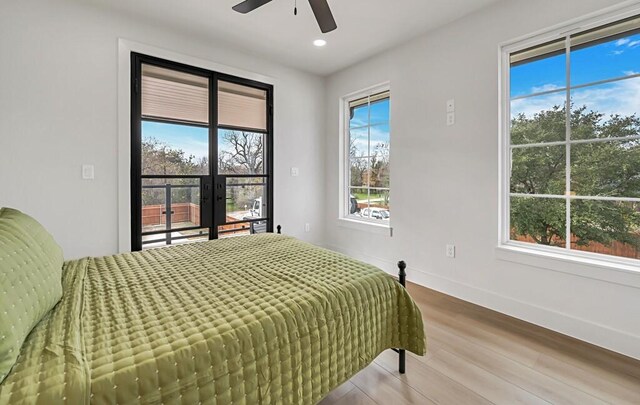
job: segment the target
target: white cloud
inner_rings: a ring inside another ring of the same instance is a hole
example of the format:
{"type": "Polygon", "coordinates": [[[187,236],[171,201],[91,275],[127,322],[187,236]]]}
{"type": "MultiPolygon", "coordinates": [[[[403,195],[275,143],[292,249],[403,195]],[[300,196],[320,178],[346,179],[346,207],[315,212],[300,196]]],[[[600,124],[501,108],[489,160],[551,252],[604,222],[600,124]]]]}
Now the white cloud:
{"type": "Polygon", "coordinates": [[[554,84],[545,84],[541,86],[536,86],[532,87],[531,92],[532,93],[536,93],[550,91],[557,90],[561,88],[562,87],[554,84]]]}
{"type": "Polygon", "coordinates": [[[616,46],[622,46],[628,44],[630,42],[631,42],[629,38],[624,38],[617,40],[615,43],[616,46]]]}
{"type": "Polygon", "coordinates": [[[613,53],[611,54],[618,56],[616,55],[620,55],[624,53],[624,51],[622,50],[615,50],[611,52],[613,53]]]}
{"type": "MultiPolygon", "coordinates": [[[[634,78],[603,85],[581,88],[572,92],[572,98],[574,109],[585,105],[590,110],[597,111],[604,114],[604,120],[611,115],[618,114],[623,116],[640,115],[640,79],[634,78]]],[[[557,105],[562,106],[565,101],[565,93],[555,93],[546,95],[511,101],[511,112],[512,118],[521,113],[530,118],[542,110],[548,110],[557,105]]]]}
{"type": "Polygon", "coordinates": [[[623,116],[637,115],[640,111],[640,79],[635,78],[620,81],[600,86],[588,87],[575,91],[572,96],[575,107],[586,105],[589,110],[597,111],[603,113],[606,120],[610,115],[619,114],[623,116]]]}
{"type": "Polygon", "coordinates": [[[520,114],[523,114],[528,117],[531,118],[537,113],[543,110],[550,110],[553,106],[558,106],[562,107],[564,105],[566,97],[564,92],[560,92],[539,96],[514,100],[511,103],[511,114],[512,118],[520,114]]]}
{"type": "Polygon", "coordinates": [[[639,74],[640,72],[638,72],[631,70],[626,70],[628,71],[623,71],[623,74],[627,76],[630,76],[639,74]]]}
{"type": "Polygon", "coordinates": [[[627,47],[632,48],[634,48],[640,46],[640,40],[635,40],[627,43],[627,47]]]}

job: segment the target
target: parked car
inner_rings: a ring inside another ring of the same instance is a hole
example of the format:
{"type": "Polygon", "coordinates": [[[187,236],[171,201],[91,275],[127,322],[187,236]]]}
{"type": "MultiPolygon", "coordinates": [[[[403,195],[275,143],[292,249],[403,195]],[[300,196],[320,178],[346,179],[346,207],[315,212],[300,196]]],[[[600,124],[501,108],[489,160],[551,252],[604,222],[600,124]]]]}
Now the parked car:
{"type": "Polygon", "coordinates": [[[370,208],[365,208],[360,211],[360,216],[370,218],[381,220],[389,220],[390,216],[390,211],[383,208],[373,207],[368,207],[370,208]]]}
{"type": "Polygon", "coordinates": [[[263,218],[263,211],[262,213],[263,208],[262,201],[262,197],[257,197],[259,198],[254,199],[252,206],[250,210],[250,217],[257,218],[263,218]]]}

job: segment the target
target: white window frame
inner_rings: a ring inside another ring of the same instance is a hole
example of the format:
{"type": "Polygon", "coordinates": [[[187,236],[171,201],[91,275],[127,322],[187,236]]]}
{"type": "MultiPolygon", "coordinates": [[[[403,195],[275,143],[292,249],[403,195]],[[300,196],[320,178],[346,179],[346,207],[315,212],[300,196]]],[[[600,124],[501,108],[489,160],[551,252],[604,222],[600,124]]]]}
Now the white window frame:
{"type": "MultiPolygon", "coordinates": [[[[391,218],[387,221],[382,222],[378,220],[367,218],[354,216],[349,214],[349,197],[350,175],[349,148],[350,134],[349,127],[350,123],[349,106],[352,101],[371,96],[380,93],[388,91],[390,94],[390,110],[389,114],[390,144],[391,142],[391,119],[391,89],[390,82],[384,82],[343,96],[340,100],[340,146],[339,150],[340,156],[339,163],[339,217],[340,225],[367,231],[373,231],[382,234],[391,234],[391,218]]],[[[389,169],[391,174],[392,168],[390,155],[389,169]]]]}
{"type": "MultiPolygon", "coordinates": [[[[556,40],[566,38],[570,35],[598,27],[640,14],[640,5],[626,2],[621,4],[551,28],[503,43],[499,49],[499,143],[498,154],[499,158],[498,231],[498,243],[496,251],[496,258],[510,261],[627,285],[640,286],[640,260],[606,255],[576,250],[545,246],[510,240],[510,151],[511,147],[510,132],[511,113],[510,108],[510,54],[556,40]],[[621,274],[612,274],[611,270],[618,270],[621,274]]],[[[571,86],[567,81],[567,93],[571,86]]]]}

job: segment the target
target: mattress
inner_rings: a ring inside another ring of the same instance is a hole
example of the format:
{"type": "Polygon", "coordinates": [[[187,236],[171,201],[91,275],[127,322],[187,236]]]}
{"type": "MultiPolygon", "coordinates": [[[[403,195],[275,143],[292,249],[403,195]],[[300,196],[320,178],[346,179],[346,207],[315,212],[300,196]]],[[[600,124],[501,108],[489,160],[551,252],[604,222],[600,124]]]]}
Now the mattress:
{"type": "Polygon", "coordinates": [[[420,355],[425,353],[425,339],[420,312],[403,287],[383,271],[348,257],[283,235],[262,234],[65,262],[63,273],[63,299],[33,330],[23,345],[18,361],[0,387],[0,404],[88,404],[160,403],[165,404],[313,404],[367,365],[384,349],[403,348],[420,355]]]}

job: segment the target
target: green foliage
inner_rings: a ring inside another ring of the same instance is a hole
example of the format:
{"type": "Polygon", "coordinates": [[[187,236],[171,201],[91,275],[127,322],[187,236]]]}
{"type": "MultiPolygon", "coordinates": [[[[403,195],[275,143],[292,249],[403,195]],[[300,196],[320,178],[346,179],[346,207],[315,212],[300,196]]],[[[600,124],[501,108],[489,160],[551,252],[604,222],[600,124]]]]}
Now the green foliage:
{"type": "MultiPolygon", "coordinates": [[[[571,194],[578,196],[640,197],[640,143],[637,139],[576,144],[571,145],[571,194]]],[[[574,199],[571,203],[571,232],[577,239],[578,245],[585,245],[592,241],[606,244],[617,241],[640,246],[640,207],[637,203],[620,201],[598,201],[574,199]]],[[[566,145],[513,148],[512,158],[511,193],[565,195],[566,145]]],[[[541,198],[511,197],[511,219],[512,237],[529,236],[538,243],[548,245],[564,245],[566,238],[566,204],[563,198],[549,199],[541,198]]],[[[640,120],[635,115],[624,117],[617,115],[606,117],[600,113],[582,107],[571,110],[571,140],[590,139],[606,139],[640,134],[640,120]]],[[[521,144],[564,141],[566,131],[566,113],[564,108],[556,106],[549,110],[540,112],[530,117],[521,114],[513,118],[511,124],[512,145],[521,144]]]]}
{"type": "Polygon", "coordinates": [[[154,138],[149,138],[142,141],[142,174],[165,175],[203,175],[208,174],[208,158],[197,159],[194,155],[187,156],[183,150],[179,149],[174,149],[165,143],[154,138]]]}
{"type": "MultiPolygon", "coordinates": [[[[352,186],[367,186],[367,183],[370,187],[385,190],[371,190],[371,199],[376,199],[374,206],[389,207],[389,194],[390,180],[389,163],[390,147],[389,143],[382,142],[372,146],[371,157],[357,156],[357,149],[352,139],[350,145],[350,177],[352,186]]],[[[359,200],[367,198],[355,197],[359,200]]],[[[367,194],[365,189],[364,195],[367,194]]]]}
{"type": "MultiPolygon", "coordinates": [[[[209,173],[208,161],[205,157],[199,160],[193,155],[187,156],[184,151],[172,148],[168,145],[154,138],[149,138],[142,141],[142,158],[143,174],[156,175],[197,175],[209,173]]],[[[198,187],[180,188],[171,189],[172,204],[189,202],[199,204],[200,200],[199,183],[197,179],[185,178],[187,179],[143,179],[143,186],[160,186],[169,183],[173,185],[193,185],[198,187]]],[[[166,188],[143,188],[142,197],[143,206],[166,204],[166,188]]]]}

